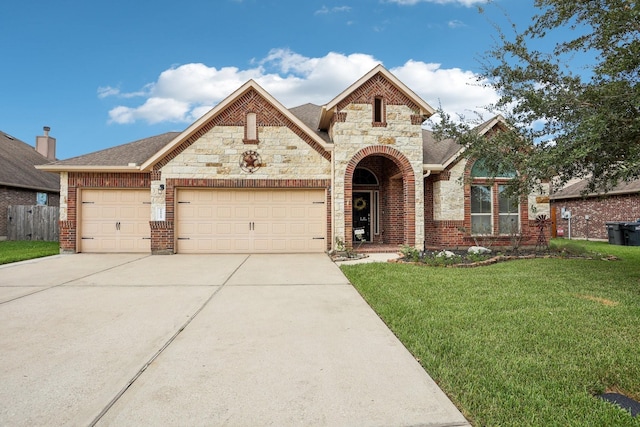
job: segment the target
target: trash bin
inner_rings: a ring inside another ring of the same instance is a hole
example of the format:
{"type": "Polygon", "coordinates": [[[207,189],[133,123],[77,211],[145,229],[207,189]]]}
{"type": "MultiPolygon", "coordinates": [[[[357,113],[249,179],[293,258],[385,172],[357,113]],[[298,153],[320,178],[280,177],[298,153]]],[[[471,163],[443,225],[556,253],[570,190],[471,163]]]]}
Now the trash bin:
{"type": "Polygon", "coordinates": [[[609,244],[620,245],[625,245],[625,240],[623,228],[625,223],[623,222],[607,222],[606,225],[608,234],[608,238],[609,244]]]}
{"type": "Polygon", "coordinates": [[[632,222],[630,223],[626,223],[622,226],[623,230],[624,240],[624,244],[630,246],[640,246],[640,222],[632,222]]]}

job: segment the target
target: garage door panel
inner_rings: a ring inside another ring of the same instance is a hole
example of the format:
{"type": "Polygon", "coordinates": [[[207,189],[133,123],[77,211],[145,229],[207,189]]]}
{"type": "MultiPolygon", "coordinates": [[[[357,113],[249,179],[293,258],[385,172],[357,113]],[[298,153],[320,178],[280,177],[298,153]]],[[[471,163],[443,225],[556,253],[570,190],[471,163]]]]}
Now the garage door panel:
{"type": "Polygon", "coordinates": [[[150,252],[150,190],[108,189],[84,189],[80,194],[81,200],[80,227],[81,237],[79,247],[81,252],[150,252]]]}
{"type": "Polygon", "coordinates": [[[114,219],[114,223],[117,216],[118,211],[117,207],[113,206],[102,206],[100,209],[100,206],[97,206],[98,218],[107,220],[110,219],[114,219]]]}
{"type": "Polygon", "coordinates": [[[218,219],[228,219],[233,217],[232,212],[232,207],[230,206],[218,206],[215,213],[218,219]]]}
{"type": "Polygon", "coordinates": [[[253,216],[256,220],[263,219],[267,220],[270,216],[270,210],[269,206],[254,206],[253,211],[254,215],[253,216]]]}
{"type": "Polygon", "coordinates": [[[271,228],[271,233],[274,235],[284,235],[288,234],[287,224],[283,223],[272,223],[271,228]]]}
{"type": "Polygon", "coordinates": [[[236,219],[245,219],[249,220],[250,216],[250,210],[248,206],[244,206],[240,207],[236,206],[234,209],[234,214],[236,219]]]}
{"type": "Polygon", "coordinates": [[[291,223],[290,226],[290,233],[294,235],[303,235],[307,233],[307,228],[308,230],[307,224],[303,223],[291,223]]]}
{"type": "Polygon", "coordinates": [[[211,217],[213,214],[213,206],[208,206],[202,207],[204,206],[199,206],[198,209],[198,213],[197,211],[198,218],[202,218],[211,217]]]}
{"type": "Polygon", "coordinates": [[[178,199],[184,203],[177,204],[176,221],[177,250],[184,253],[193,252],[233,252],[240,253],[263,252],[324,252],[325,246],[326,209],[324,204],[325,190],[290,190],[286,189],[272,190],[205,189],[191,190],[179,190],[178,199]],[[201,245],[197,246],[187,243],[194,239],[210,241],[210,246],[201,245]],[[200,224],[194,231],[194,223],[200,224]],[[318,200],[321,204],[313,204],[318,200]]]}

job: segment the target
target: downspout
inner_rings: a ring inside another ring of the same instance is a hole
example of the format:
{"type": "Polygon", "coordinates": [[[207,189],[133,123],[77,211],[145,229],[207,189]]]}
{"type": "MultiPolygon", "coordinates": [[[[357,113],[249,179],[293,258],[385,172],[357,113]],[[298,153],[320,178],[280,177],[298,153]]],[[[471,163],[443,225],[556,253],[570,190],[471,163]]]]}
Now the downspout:
{"type": "Polygon", "coordinates": [[[331,194],[331,208],[330,212],[331,218],[331,234],[329,237],[331,240],[330,246],[332,252],[335,250],[335,240],[334,236],[336,231],[335,230],[335,212],[336,208],[335,189],[335,163],[334,159],[335,151],[335,144],[334,148],[331,152],[331,186],[330,190],[331,194]]]}
{"type": "MultiPolygon", "coordinates": [[[[427,246],[426,243],[426,225],[424,228],[424,229],[423,251],[426,251],[427,246]]],[[[425,174],[423,174],[423,181],[422,185],[424,186],[424,179],[425,179],[431,175],[432,170],[430,169],[429,168],[425,174]]],[[[423,199],[424,197],[424,187],[423,189],[423,199]]],[[[424,223],[424,219],[423,217],[423,221],[424,223]]]]}

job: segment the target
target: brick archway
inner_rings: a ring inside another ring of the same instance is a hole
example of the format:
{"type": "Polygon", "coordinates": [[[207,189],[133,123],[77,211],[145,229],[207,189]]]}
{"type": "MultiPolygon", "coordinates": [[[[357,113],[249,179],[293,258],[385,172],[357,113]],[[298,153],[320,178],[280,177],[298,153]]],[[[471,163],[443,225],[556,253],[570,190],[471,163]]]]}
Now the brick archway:
{"type": "Polygon", "coordinates": [[[403,215],[402,219],[404,238],[404,244],[411,246],[415,246],[415,236],[416,230],[415,221],[416,217],[415,204],[415,175],[411,164],[405,155],[396,149],[388,146],[371,146],[362,149],[355,154],[348,163],[345,171],[344,184],[344,194],[345,242],[348,247],[353,247],[353,217],[352,212],[353,184],[353,176],[356,168],[361,161],[366,158],[372,156],[378,156],[386,158],[392,161],[398,168],[402,175],[403,200],[402,204],[402,208],[403,215]]]}

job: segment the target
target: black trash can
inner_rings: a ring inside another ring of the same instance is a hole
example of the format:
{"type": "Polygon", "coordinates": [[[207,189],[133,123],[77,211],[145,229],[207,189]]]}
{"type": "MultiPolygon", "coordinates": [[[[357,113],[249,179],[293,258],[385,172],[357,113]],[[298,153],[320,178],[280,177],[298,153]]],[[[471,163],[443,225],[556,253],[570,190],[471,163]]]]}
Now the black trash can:
{"type": "Polygon", "coordinates": [[[608,235],[608,240],[609,244],[620,245],[625,245],[624,226],[625,222],[607,222],[606,224],[608,235]]]}
{"type": "Polygon", "coordinates": [[[626,223],[622,226],[623,230],[624,240],[624,244],[630,246],[640,246],[640,222],[632,222],[630,223],[626,223]]]}

